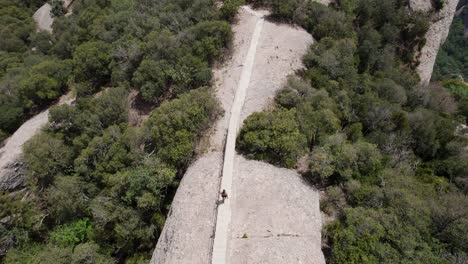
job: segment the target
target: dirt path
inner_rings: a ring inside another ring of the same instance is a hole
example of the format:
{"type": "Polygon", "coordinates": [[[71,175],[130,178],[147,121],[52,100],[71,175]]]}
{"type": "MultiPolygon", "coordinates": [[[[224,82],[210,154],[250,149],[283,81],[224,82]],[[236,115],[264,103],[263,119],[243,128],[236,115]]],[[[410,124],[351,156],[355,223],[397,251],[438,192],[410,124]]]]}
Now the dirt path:
{"type": "MultiPolygon", "coordinates": [[[[0,190],[5,189],[11,189],[7,187],[15,184],[14,180],[10,177],[15,176],[10,173],[16,169],[12,164],[14,164],[20,159],[22,152],[22,145],[39,132],[44,125],[48,122],[48,117],[49,111],[48,109],[38,114],[27,121],[11,136],[7,139],[5,145],[0,150],[0,190]]],[[[75,100],[70,92],[60,98],[58,104],[70,104],[75,100]]]]}
{"type": "Polygon", "coordinates": [[[288,75],[303,67],[301,59],[314,39],[304,30],[286,25],[277,24],[261,19],[265,12],[255,11],[245,7],[240,10],[237,23],[233,24],[234,38],[232,57],[225,62],[222,67],[214,71],[216,94],[226,114],[215,125],[209,141],[210,145],[209,150],[191,165],[180,184],[171,207],[172,208],[153,255],[152,263],[162,264],[183,263],[191,264],[224,263],[323,263],[323,255],[320,249],[320,237],[321,223],[317,192],[302,182],[301,178],[293,171],[278,168],[262,162],[245,160],[235,153],[235,138],[238,128],[244,119],[253,112],[262,110],[272,102],[276,93],[285,83],[288,75]],[[259,243],[253,240],[256,233],[262,235],[260,231],[254,231],[255,225],[281,235],[267,243],[259,243]],[[262,262],[262,251],[270,253],[276,251],[275,256],[282,256],[286,260],[299,260],[288,262],[281,261],[281,258],[270,258],[271,262],[262,262]],[[229,197],[226,203],[218,205],[220,189],[227,189],[229,197]],[[245,232],[252,235],[252,238],[241,239],[237,237],[245,232]],[[285,236],[282,230],[296,234],[301,238],[285,236]],[[273,203],[264,203],[268,198],[278,206],[273,208],[273,203]],[[242,260],[234,254],[247,255],[242,260]],[[262,180],[268,180],[269,184],[262,184],[262,180]],[[292,217],[289,211],[297,215],[292,217]]]}

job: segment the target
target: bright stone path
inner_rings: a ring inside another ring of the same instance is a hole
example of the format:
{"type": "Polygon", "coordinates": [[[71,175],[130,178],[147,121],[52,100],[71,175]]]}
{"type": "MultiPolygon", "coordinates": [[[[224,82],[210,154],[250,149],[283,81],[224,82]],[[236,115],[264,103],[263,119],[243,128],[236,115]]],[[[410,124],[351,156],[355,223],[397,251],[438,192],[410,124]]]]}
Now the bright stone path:
{"type": "MultiPolygon", "coordinates": [[[[234,103],[231,109],[231,114],[225,148],[221,186],[220,190],[225,190],[229,196],[232,192],[233,170],[235,151],[235,143],[238,130],[241,111],[244,104],[247,89],[249,85],[252,73],[254,62],[256,52],[261,33],[263,27],[264,19],[262,15],[252,10],[248,7],[244,6],[243,8],[250,13],[256,16],[257,20],[248,52],[245,61],[242,66],[243,67],[238,88],[235,95],[234,103]]],[[[224,202],[219,204],[217,214],[216,227],[212,257],[212,264],[223,264],[227,263],[227,253],[230,230],[231,212],[231,199],[227,198],[224,202]]]]}

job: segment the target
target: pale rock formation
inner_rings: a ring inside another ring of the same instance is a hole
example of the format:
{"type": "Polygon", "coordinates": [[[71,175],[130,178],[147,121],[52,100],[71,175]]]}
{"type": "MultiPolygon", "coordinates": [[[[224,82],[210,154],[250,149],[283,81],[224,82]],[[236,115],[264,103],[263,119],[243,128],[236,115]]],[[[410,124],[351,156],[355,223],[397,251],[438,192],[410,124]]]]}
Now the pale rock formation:
{"type": "Polygon", "coordinates": [[[420,11],[427,12],[433,10],[433,8],[432,4],[430,0],[410,0],[409,3],[411,10],[416,11],[420,11]]]}
{"type": "MultiPolygon", "coordinates": [[[[215,126],[209,138],[210,145],[209,152],[202,155],[191,165],[180,184],[172,204],[171,209],[150,263],[159,264],[210,264],[219,207],[227,204],[218,204],[223,160],[224,143],[233,105],[242,75],[251,63],[246,63],[253,53],[254,59],[250,80],[245,96],[245,101],[239,114],[240,122],[254,112],[263,110],[272,102],[276,93],[285,84],[288,75],[303,67],[301,58],[313,42],[312,37],[302,29],[280,24],[264,21],[256,47],[256,53],[247,52],[252,45],[254,33],[259,17],[268,13],[261,11],[253,11],[246,7],[239,10],[238,22],[233,27],[234,35],[233,52],[230,58],[218,69],[214,71],[216,94],[225,113],[215,126]]],[[[227,232],[215,235],[226,238],[227,247],[225,263],[233,264],[242,263],[324,263],[324,258],[320,246],[321,221],[318,192],[307,185],[295,171],[279,168],[259,161],[248,161],[236,154],[234,159],[232,188],[228,199],[231,206],[231,223],[227,232]],[[244,231],[253,237],[242,240],[238,238],[244,231]],[[264,234],[272,237],[263,240],[255,236],[264,234]]]]}
{"type": "MultiPolygon", "coordinates": [[[[40,31],[45,31],[51,33],[52,31],[52,26],[54,19],[51,14],[51,9],[52,11],[51,5],[47,3],[46,3],[42,6],[34,13],[33,18],[37,25],[37,30],[40,31]]],[[[67,13],[66,15],[70,14],[72,6],[71,6],[74,0],[64,0],[63,2],[63,6],[67,13]]]]}
{"type": "Polygon", "coordinates": [[[39,31],[46,31],[51,33],[52,32],[52,28],[53,20],[54,20],[51,15],[51,8],[50,4],[47,3],[42,6],[34,13],[33,18],[37,25],[38,32],[39,31]]]}
{"type": "Polygon", "coordinates": [[[429,29],[425,36],[426,42],[417,57],[419,64],[416,71],[419,75],[421,80],[421,84],[425,85],[430,82],[438,51],[445,41],[448,35],[449,31],[456,9],[459,0],[446,0],[443,8],[439,11],[435,11],[431,3],[431,0],[410,0],[410,8],[414,11],[419,11],[426,12],[431,18],[431,24],[429,29]]]}

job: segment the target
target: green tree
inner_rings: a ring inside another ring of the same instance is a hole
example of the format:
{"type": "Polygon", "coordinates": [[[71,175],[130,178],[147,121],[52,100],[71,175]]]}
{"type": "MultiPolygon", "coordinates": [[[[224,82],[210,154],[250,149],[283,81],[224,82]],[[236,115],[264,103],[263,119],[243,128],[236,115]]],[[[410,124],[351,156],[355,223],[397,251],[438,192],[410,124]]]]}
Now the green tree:
{"type": "Polygon", "coordinates": [[[194,38],[194,42],[192,45],[195,55],[196,55],[211,63],[217,58],[221,55],[225,47],[231,42],[232,38],[232,32],[230,27],[228,23],[224,21],[205,21],[197,24],[187,30],[187,39],[194,38]]]}
{"type": "Polygon", "coordinates": [[[73,153],[71,149],[64,144],[62,140],[45,133],[41,133],[35,136],[24,145],[24,156],[28,169],[28,177],[30,182],[39,189],[49,186],[57,175],[65,173],[70,169],[73,153]]]}
{"type": "Polygon", "coordinates": [[[13,104],[7,103],[3,103],[1,104],[0,105],[0,129],[3,131],[10,133],[14,132],[19,125],[20,125],[23,118],[24,113],[23,112],[23,108],[20,107],[13,104]]]}
{"type": "Polygon", "coordinates": [[[89,198],[95,196],[98,191],[97,187],[91,183],[85,181],[81,178],[76,176],[57,176],[54,182],[45,192],[45,200],[48,205],[48,211],[51,215],[56,223],[63,223],[77,218],[86,216],[88,214],[89,198]]]}
{"type": "Polygon", "coordinates": [[[75,165],[75,171],[87,180],[90,180],[99,184],[106,173],[115,173],[125,168],[131,164],[135,156],[130,153],[131,149],[125,139],[124,132],[119,126],[112,126],[105,130],[103,135],[94,137],[87,147],[81,152],[79,157],[75,159],[74,163],[75,165]]]}
{"type": "Polygon", "coordinates": [[[323,181],[330,177],[335,171],[334,162],[334,157],[327,148],[315,148],[311,154],[310,166],[310,170],[313,176],[318,177],[323,181]]]}
{"type": "Polygon", "coordinates": [[[51,13],[53,17],[59,17],[64,15],[66,11],[64,7],[63,6],[64,4],[62,0],[50,0],[51,9],[51,13]]]}
{"type": "Polygon", "coordinates": [[[78,46],[73,54],[73,66],[74,80],[76,83],[85,82],[90,82],[95,87],[106,83],[110,77],[109,65],[111,61],[111,49],[109,45],[101,41],[89,41],[78,46]]]}
{"type": "Polygon", "coordinates": [[[157,61],[146,59],[141,62],[141,63],[134,75],[132,80],[135,85],[139,88],[144,99],[148,101],[156,101],[170,88],[169,84],[172,79],[174,69],[168,62],[163,60],[157,61]]]}
{"type": "Polygon", "coordinates": [[[164,162],[175,167],[185,167],[192,156],[195,145],[195,140],[199,137],[201,132],[208,127],[210,121],[214,120],[219,112],[217,103],[207,88],[201,88],[182,95],[178,98],[169,102],[164,103],[151,114],[148,125],[151,131],[153,145],[151,147],[164,162]]]}
{"type": "Polygon", "coordinates": [[[293,167],[298,157],[304,153],[305,137],[300,133],[299,126],[296,120],[296,113],[295,109],[287,110],[283,109],[279,109],[271,112],[264,112],[254,113],[246,119],[238,137],[237,142],[237,148],[248,157],[267,161],[279,165],[287,167],[293,167]]]}
{"type": "Polygon", "coordinates": [[[59,97],[65,89],[71,69],[70,64],[66,61],[62,62],[54,60],[47,60],[33,66],[25,77],[20,81],[19,88],[19,95],[23,102],[27,108],[32,108],[43,105],[43,104],[59,97]]]}
{"type": "Polygon", "coordinates": [[[239,7],[245,4],[245,0],[225,0],[220,10],[221,16],[221,18],[230,21],[232,21],[236,15],[238,11],[239,7]]]}
{"type": "Polygon", "coordinates": [[[62,247],[74,246],[81,243],[86,242],[88,233],[91,231],[91,225],[88,219],[82,219],[66,225],[58,226],[54,231],[50,233],[50,240],[52,244],[62,247]]]}

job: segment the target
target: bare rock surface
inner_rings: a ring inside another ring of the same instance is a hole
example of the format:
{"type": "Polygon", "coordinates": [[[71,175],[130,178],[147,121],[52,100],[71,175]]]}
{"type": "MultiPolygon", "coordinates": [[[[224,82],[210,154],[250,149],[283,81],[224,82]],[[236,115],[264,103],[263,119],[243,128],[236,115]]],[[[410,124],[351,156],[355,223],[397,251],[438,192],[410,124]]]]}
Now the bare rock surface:
{"type": "MultiPolygon", "coordinates": [[[[0,190],[10,190],[16,188],[23,183],[21,158],[22,152],[22,146],[30,139],[39,132],[44,125],[48,123],[48,116],[49,110],[47,109],[28,120],[11,136],[7,139],[5,145],[0,150],[0,190]]],[[[60,98],[58,104],[71,104],[74,100],[70,92],[60,98]]]]}
{"type": "Polygon", "coordinates": [[[426,42],[419,55],[419,64],[416,70],[419,75],[421,80],[421,84],[428,84],[431,78],[436,59],[439,50],[447,38],[449,31],[456,9],[459,0],[446,0],[443,8],[440,11],[432,13],[429,12],[434,11],[430,0],[410,0],[410,6],[413,11],[420,11],[427,12],[431,17],[431,24],[429,29],[425,36],[426,42]]]}
{"type": "Polygon", "coordinates": [[[50,4],[46,3],[42,6],[34,13],[33,18],[36,23],[38,31],[43,31],[52,32],[52,25],[54,20],[51,15],[51,8],[50,4]]]}
{"type": "Polygon", "coordinates": [[[272,103],[277,91],[281,89],[285,83],[288,75],[292,74],[296,71],[303,68],[302,57],[313,42],[313,37],[304,30],[300,28],[294,28],[289,25],[283,24],[277,24],[266,21],[263,26],[260,42],[257,49],[252,75],[241,116],[241,123],[251,114],[262,110],[268,105],[272,103]]]}
{"type": "Polygon", "coordinates": [[[251,16],[245,12],[241,11],[238,17],[238,22],[233,26],[234,38],[232,48],[233,52],[224,64],[219,68],[214,70],[214,78],[217,98],[225,112],[223,117],[219,119],[215,126],[213,133],[209,136],[210,147],[209,152],[199,158],[189,167],[180,184],[171,206],[171,213],[169,214],[152,257],[151,263],[158,264],[167,264],[178,263],[185,264],[210,263],[216,219],[216,208],[223,162],[223,156],[224,144],[230,115],[230,111],[242,69],[242,64],[247,53],[255,23],[255,17],[251,16]],[[202,205],[194,208],[194,203],[202,205]]]}
{"type": "Polygon", "coordinates": [[[324,5],[328,5],[335,2],[335,0],[313,0],[316,2],[320,3],[324,5]]]}
{"type": "MultiPolygon", "coordinates": [[[[262,259],[263,254],[273,254],[271,260],[277,263],[295,263],[297,259],[306,263],[322,263],[323,255],[320,249],[320,238],[321,224],[318,193],[305,184],[294,171],[278,168],[261,162],[247,161],[236,154],[233,172],[233,198],[228,200],[232,203],[232,225],[224,235],[227,241],[227,263],[268,263],[255,261],[262,259]],[[269,227],[268,223],[263,225],[259,221],[278,217],[273,209],[284,213],[271,227],[271,231],[280,236],[272,239],[269,243],[256,243],[253,239],[239,244],[236,237],[246,228],[255,234],[258,230],[253,227],[264,228],[269,227]],[[280,192],[284,194],[276,197],[277,207],[264,207],[255,200],[254,194],[265,198],[274,196],[280,192]],[[243,259],[231,256],[231,252],[257,256],[243,259]],[[258,179],[269,177],[271,190],[266,188],[258,179]],[[259,214],[246,218],[253,210],[258,210],[259,214]],[[283,232],[293,233],[303,237],[290,237],[283,232]],[[295,194],[305,195],[304,201],[296,201],[301,197],[295,194]],[[294,217],[287,212],[295,212],[294,217]],[[246,184],[252,184],[246,190],[246,184]],[[255,175],[262,172],[267,174],[255,175]],[[307,227],[301,231],[302,226],[307,227]],[[243,192],[249,191],[250,195],[243,192]]],[[[151,262],[160,264],[183,263],[210,263],[216,225],[218,204],[225,142],[233,105],[242,74],[255,29],[258,28],[258,16],[265,15],[265,11],[253,11],[244,6],[239,12],[237,21],[233,26],[234,35],[233,52],[220,68],[214,70],[216,94],[225,114],[215,125],[209,140],[210,144],[209,150],[192,164],[182,180],[172,203],[171,210],[153,255],[151,262]]],[[[241,123],[247,116],[256,111],[260,111],[270,104],[275,94],[285,83],[288,75],[302,67],[301,59],[313,39],[306,31],[286,25],[264,21],[258,41],[254,55],[254,61],[244,103],[238,117],[241,123]]]]}
{"type": "Polygon", "coordinates": [[[432,4],[430,0],[410,0],[409,3],[409,5],[412,11],[420,11],[427,12],[432,10],[433,9],[432,4]]]}
{"type": "MultiPolygon", "coordinates": [[[[40,31],[45,31],[51,33],[53,32],[52,26],[54,19],[52,16],[51,12],[52,8],[50,4],[46,3],[42,6],[34,13],[33,18],[36,23],[37,30],[40,31]]],[[[63,0],[63,6],[66,11],[67,11],[67,15],[71,14],[72,10],[72,5],[74,0],[63,0]]]]}
{"type": "Polygon", "coordinates": [[[222,160],[223,156],[221,152],[212,152],[203,156],[193,163],[187,171],[178,188],[176,197],[171,206],[171,210],[153,255],[152,263],[209,263],[211,252],[211,245],[213,237],[215,217],[222,160]]]}
{"type": "Polygon", "coordinates": [[[234,178],[234,191],[232,195],[233,203],[230,263],[266,263],[270,264],[295,263],[312,263],[317,264],[325,262],[321,249],[321,230],[322,226],[319,205],[319,194],[315,189],[303,181],[302,177],[292,170],[284,169],[259,161],[248,160],[237,155],[235,164],[238,174],[234,178]]]}

